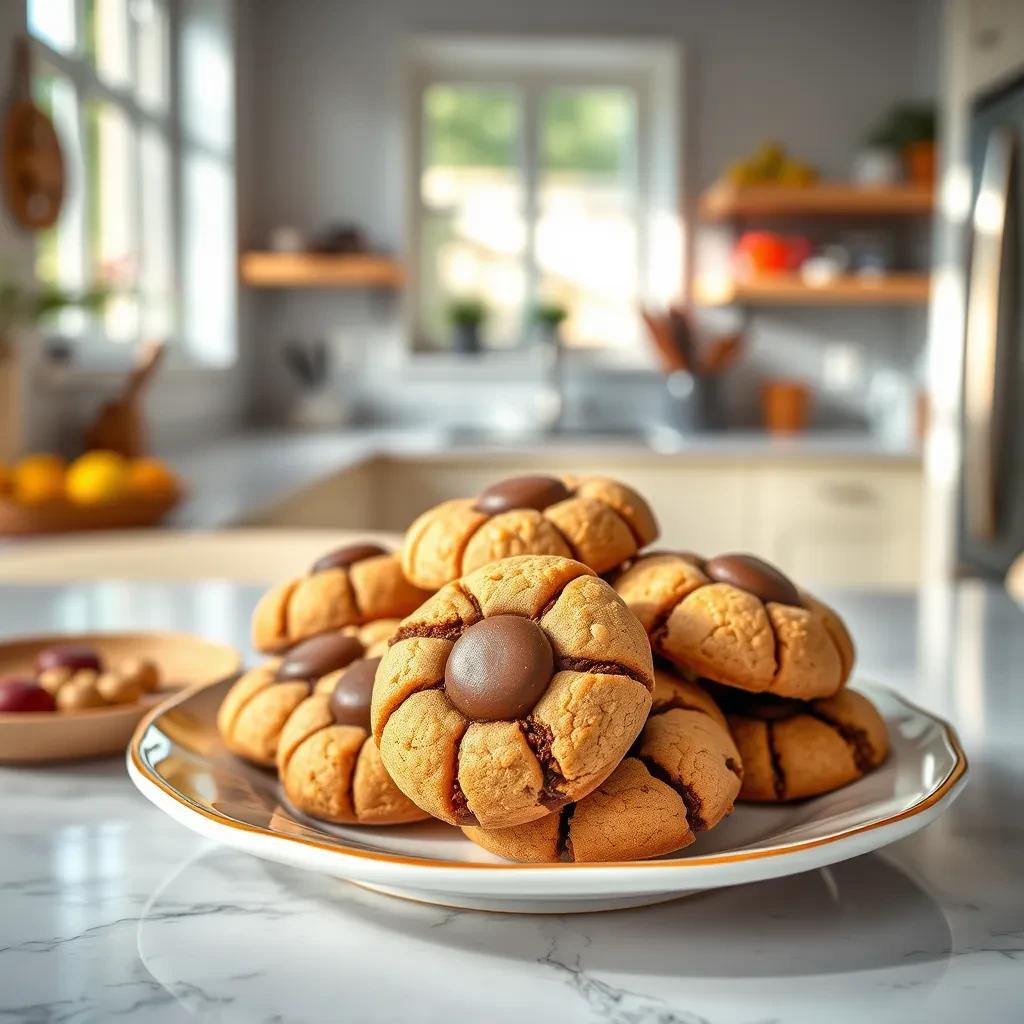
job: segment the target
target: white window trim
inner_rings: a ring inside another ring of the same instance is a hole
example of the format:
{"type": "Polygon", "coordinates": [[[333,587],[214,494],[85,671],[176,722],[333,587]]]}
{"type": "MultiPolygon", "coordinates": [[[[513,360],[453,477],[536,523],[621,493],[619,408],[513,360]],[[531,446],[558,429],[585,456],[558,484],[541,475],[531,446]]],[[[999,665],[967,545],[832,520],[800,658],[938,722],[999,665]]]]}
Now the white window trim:
{"type": "MultiPolygon", "coordinates": [[[[407,287],[403,310],[404,353],[407,364],[449,362],[454,368],[466,362],[450,354],[416,348],[419,321],[420,175],[422,152],[422,102],[425,88],[439,82],[525,82],[527,119],[536,108],[529,95],[551,86],[626,85],[640,96],[638,138],[647,175],[637,182],[642,211],[640,223],[640,302],[660,308],[684,296],[686,277],[682,140],[686,138],[682,103],[683,53],[679,44],[656,40],[626,40],[542,36],[494,37],[459,34],[417,36],[406,41],[404,54],[405,236],[407,243],[407,287]]],[[[586,350],[585,358],[600,365],[637,367],[651,365],[647,351],[586,350]]],[[[523,127],[523,146],[536,146],[536,125],[528,120],[523,127]]],[[[524,153],[523,165],[529,175],[537,162],[524,153]]],[[[501,357],[521,353],[524,363],[529,355],[517,347],[501,357]]],[[[528,209],[527,228],[532,233],[535,219],[528,209]]],[[[527,179],[526,192],[529,203],[535,191],[527,179]]]]}
{"type": "MultiPolygon", "coordinates": [[[[167,140],[170,165],[171,198],[170,205],[172,240],[171,253],[172,293],[182,299],[185,258],[183,172],[185,151],[200,153],[219,160],[229,157],[233,167],[236,159],[237,127],[228,146],[215,146],[187,131],[183,124],[180,40],[182,28],[181,0],[166,0],[168,43],[168,102],[162,111],[150,109],[135,97],[130,82],[121,88],[105,81],[81,51],[83,40],[78,38],[79,51],[74,55],[64,53],[26,31],[35,68],[38,59],[69,80],[78,95],[79,137],[85,139],[82,94],[111,102],[125,110],[136,130],[146,125],[158,127],[167,140]]],[[[131,346],[100,345],[94,336],[86,336],[86,345],[76,346],[74,362],[43,372],[44,383],[60,388],[66,382],[101,385],[103,381],[124,376],[124,369],[132,364],[135,352],[131,346]]],[[[236,335],[234,361],[230,366],[206,362],[184,340],[184,312],[180,305],[175,309],[166,358],[164,376],[186,385],[193,379],[228,379],[240,360],[236,335]]],[[[85,0],[75,0],[76,36],[80,37],[85,21],[85,0]]],[[[136,193],[136,223],[141,224],[141,190],[136,193]]],[[[135,145],[137,174],[142,175],[141,146],[135,145]]],[[[237,26],[232,22],[233,49],[237,63],[237,26]]],[[[88,238],[83,234],[83,244],[88,246],[88,238]]]]}

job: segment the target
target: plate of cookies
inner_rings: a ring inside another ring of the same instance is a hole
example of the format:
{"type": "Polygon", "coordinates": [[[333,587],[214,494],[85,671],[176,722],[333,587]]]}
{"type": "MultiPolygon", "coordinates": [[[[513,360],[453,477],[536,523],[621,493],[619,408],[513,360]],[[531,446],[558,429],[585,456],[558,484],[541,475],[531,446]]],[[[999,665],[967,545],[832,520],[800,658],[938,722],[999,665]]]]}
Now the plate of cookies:
{"type": "Polygon", "coordinates": [[[656,903],[696,891],[806,871],[884,846],[926,825],[946,808],[963,785],[967,763],[953,728],[882,686],[850,683],[855,647],[840,614],[755,555],[650,550],[659,530],[643,497],[624,484],[602,478],[521,477],[496,483],[475,498],[447,501],[412,523],[397,552],[358,543],[324,555],[307,572],[268,591],[253,613],[253,642],[266,657],[238,678],[175,697],[143,718],[129,748],[128,770],[142,793],[184,826],[257,856],[332,875],[389,894],[450,906],[520,912],[578,912],[656,903]]]}
{"type": "Polygon", "coordinates": [[[188,635],[164,633],[98,633],[28,637],[0,642],[0,763],[30,763],[107,755],[124,751],[140,718],[177,688],[208,684],[238,671],[240,657],[233,648],[188,635]]]}

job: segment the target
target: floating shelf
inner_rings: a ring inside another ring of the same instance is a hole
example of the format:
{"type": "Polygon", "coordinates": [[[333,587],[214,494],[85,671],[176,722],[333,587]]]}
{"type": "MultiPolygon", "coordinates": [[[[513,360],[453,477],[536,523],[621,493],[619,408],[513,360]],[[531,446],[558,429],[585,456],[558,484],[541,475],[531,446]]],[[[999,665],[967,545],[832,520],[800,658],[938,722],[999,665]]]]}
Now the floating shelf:
{"type": "Polygon", "coordinates": [[[400,263],[390,257],[371,254],[333,254],[278,252],[246,252],[240,257],[240,278],[245,285],[262,288],[399,288],[405,283],[405,272],[400,263]]]}
{"type": "Polygon", "coordinates": [[[705,221],[718,221],[747,217],[822,216],[840,217],[859,216],[902,216],[931,214],[934,203],[934,194],[932,188],[910,185],[874,186],[840,183],[826,183],[804,186],[765,185],[757,186],[740,186],[719,182],[709,188],[700,198],[699,215],[705,221]]]}
{"type": "Polygon", "coordinates": [[[806,284],[798,275],[784,274],[737,280],[723,279],[696,281],[695,294],[698,304],[706,306],[722,306],[732,304],[771,305],[829,305],[840,306],[925,304],[929,299],[930,279],[928,274],[900,273],[875,278],[855,276],[844,276],[823,285],[806,284]]]}

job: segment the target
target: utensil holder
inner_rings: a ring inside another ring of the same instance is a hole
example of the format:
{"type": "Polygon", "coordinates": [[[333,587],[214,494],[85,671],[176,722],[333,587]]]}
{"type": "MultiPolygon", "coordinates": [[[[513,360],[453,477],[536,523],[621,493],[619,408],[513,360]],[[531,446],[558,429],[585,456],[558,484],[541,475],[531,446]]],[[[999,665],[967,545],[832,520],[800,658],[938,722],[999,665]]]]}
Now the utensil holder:
{"type": "Polygon", "coordinates": [[[698,433],[717,429],[721,425],[719,380],[715,376],[696,375],[684,370],[678,370],[666,376],[666,392],[670,423],[682,433],[698,433]]]}

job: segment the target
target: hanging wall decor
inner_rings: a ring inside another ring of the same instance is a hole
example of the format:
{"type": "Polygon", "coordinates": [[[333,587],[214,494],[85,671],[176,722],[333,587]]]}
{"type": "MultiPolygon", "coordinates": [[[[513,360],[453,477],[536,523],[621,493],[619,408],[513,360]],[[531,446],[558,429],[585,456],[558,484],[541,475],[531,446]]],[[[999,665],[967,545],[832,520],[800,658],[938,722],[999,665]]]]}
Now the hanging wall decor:
{"type": "Polygon", "coordinates": [[[30,44],[24,37],[15,42],[14,71],[10,101],[3,124],[2,145],[2,164],[3,186],[8,208],[18,224],[30,230],[38,230],[52,226],[58,218],[65,192],[64,162],[58,137],[50,119],[31,99],[30,44]]]}

